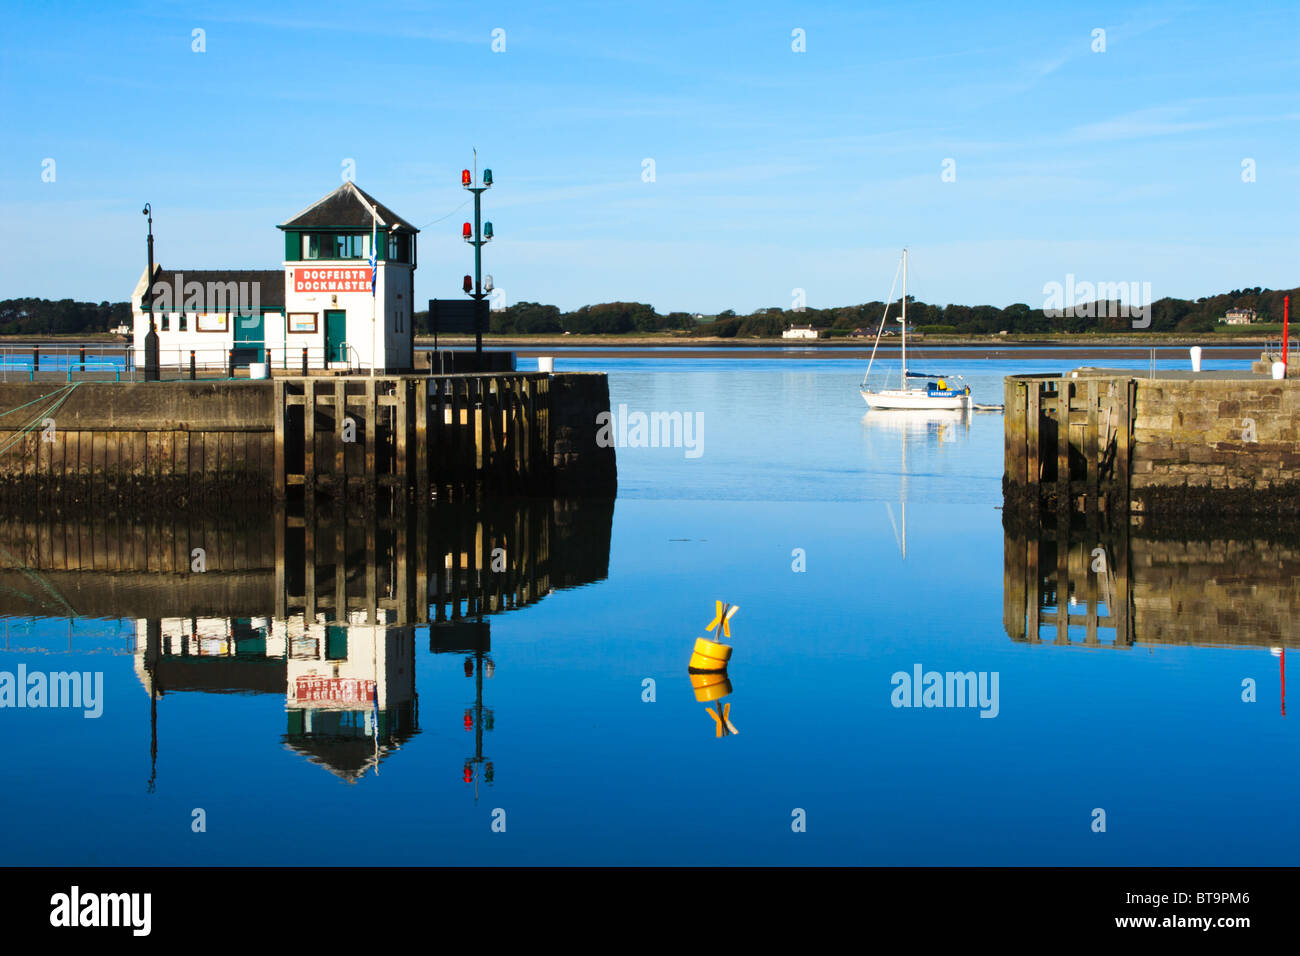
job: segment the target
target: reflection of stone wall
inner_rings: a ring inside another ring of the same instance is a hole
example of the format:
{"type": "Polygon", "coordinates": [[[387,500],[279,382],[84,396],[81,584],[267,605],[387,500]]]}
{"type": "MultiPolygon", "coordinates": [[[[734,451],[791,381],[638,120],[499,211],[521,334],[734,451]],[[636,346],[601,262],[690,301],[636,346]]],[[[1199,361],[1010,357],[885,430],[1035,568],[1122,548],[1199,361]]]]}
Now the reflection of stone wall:
{"type": "Polygon", "coordinates": [[[1300,542],[1271,540],[1263,538],[1179,540],[1112,533],[1090,533],[1077,526],[1058,534],[1058,526],[1047,526],[1030,536],[1010,529],[1004,539],[1004,628],[1012,640],[1035,641],[1034,623],[1039,623],[1039,641],[1086,644],[1089,625],[1100,645],[1173,644],[1213,646],[1300,647],[1300,542]],[[1057,600],[1067,607],[1072,635],[1063,640],[1056,615],[1057,600]],[[1096,572],[1096,548],[1103,548],[1106,574],[1096,572]],[[1069,596],[1074,595],[1076,607],[1069,607],[1069,596]]]}
{"type": "Polygon", "coordinates": [[[1257,540],[1180,542],[1139,540],[1132,541],[1131,556],[1134,627],[1138,642],[1300,647],[1300,544],[1257,540]]]}
{"type": "Polygon", "coordinates": [[[266,613],[274,604],[275,532],[271,507],[247,507],[238,517],[174,522],[45,518],[0,520],[0,614],[99,617],[168,617],[266,613]],[[204,573],[191,572],[195,548],[203,549],[204,573]]]}
{"type": "Polygon", "coordinates": [[[612,499],[530,499],[439,501],[424,509],[397,506],[381,515],[320,508],[310,521],[281,507],[247,505],[238,515],[186,520],[142,522],[55,516],[0,521],[0,615],[117,618],[284,616],[299,610],[331,620],[351,619],[354,611],[368,619],[382,608],[388,623],[426,623],[432,609],[435,620],[495,613],[538,601],[554,588],[587,584],[607,576],[613,511],[612,499]],[[203,548],[204,571],[194,571],[194,549],[203,548]]]}
{"type": "Polygon", "coordinates": [[[614,503],[612,499],[555,500],[553,509],[555,532],[551,544],[553,570],[552,581],[556,587],[566,587],[586,584],[607,578],[614,503]]]}

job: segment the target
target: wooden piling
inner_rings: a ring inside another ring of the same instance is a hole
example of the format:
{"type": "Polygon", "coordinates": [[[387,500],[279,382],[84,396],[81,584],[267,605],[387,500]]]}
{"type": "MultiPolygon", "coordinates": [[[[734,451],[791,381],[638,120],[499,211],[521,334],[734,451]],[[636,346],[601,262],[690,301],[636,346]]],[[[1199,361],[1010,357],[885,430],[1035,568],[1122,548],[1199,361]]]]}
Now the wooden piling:
{"type": "Polygon", "coordinates": [[[346,383],[341,378],[334,383],[334,423],[335,445],[333,465],[335,485],[340,495],[346,495],[348,482],[345,449],[346,445],[344,440],[347,417],[346,383]]]}
{"type": "Polygon", "coordinates": [[[1041,411],[1040,406],[1042,383],[1038,381],[1027,382],[1028,402],[1026,420],[1027,478],[1027,485],[1033,492],[1036,500],[1041,478],[1040,451],[1040,433],[1041,411]]]}
{"type": "Polygon", "coordinates": [[[1089,512],[1095,512],[1099,486],[1098,433],[1098,380],[1089,378],[1086,387],[1086,420],[1083,445],[1086,462],[1086,474],[1087,488],[1086,497],[1089,512]]]}
{"type": "Polygon", "coordinates": [[[284,380],[274,380],[273,385],[274,405],[274,496],[276,501],[283,501],[287,494],[287,471],[285,449],[287,406],[285,401],[286,387],[284,380]]]}
{"type": "Polygon", "coordinates": [[[413,383],[413,399],[415,406],[414,437],[415,452],[414,463],[416,482],[416,501],[422,505],[427,504],[429,497],[430,462],[428,450],[428,430],[429,378],[418,378],[413,383]]]}
{"type": "Polygon", "coordinates": [[[303,408],[304,436],[304,481],[307,489],[314,489],[316,482],[316,394],[315,384],[310,378],[304,381],[304,403],[303,408]]]}
{"type": "Polygon", "coordinates": [[[1070,502],[1070,445],[1069,440],[1070,396],[1073,384],[1067,379],[1063,379],[1058,382],[1056,397],[1057,434],[1057,509],[1068,509],[1070,502]]]}
{"type": "Polygon", "coordinates": [[[367,500],[374,500],[377,481],[376,440],[379,420],[377,398],[376,380],[372,377],[365,380],[364,420],[365,428],[365,493],[367,500]]]}

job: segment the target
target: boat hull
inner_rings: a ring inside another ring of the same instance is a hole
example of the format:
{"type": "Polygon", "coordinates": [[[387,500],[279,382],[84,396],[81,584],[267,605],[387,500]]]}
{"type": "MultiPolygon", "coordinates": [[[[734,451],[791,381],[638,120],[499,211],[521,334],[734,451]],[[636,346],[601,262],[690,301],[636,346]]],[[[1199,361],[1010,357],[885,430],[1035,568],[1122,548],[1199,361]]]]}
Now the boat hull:
{"type": "Polygon", "coordinates": [[[916,410],[921,409],[944,410],[969,410],[972,406],[971,396],[965,392],[954,393],[950,395],[932,395],[924,391],[915,389],[870,391],[864,389],[859,391],[868,407],[882,409],[899,409],[916,410]]]}

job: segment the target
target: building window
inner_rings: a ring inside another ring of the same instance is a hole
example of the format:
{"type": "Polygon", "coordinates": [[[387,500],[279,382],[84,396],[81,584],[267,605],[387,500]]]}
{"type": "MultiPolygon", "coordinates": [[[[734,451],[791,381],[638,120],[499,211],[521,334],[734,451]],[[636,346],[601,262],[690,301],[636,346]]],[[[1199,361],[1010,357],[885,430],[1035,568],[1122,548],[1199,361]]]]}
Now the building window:
{"type": "Polygon", "coordinates": [[[178,316],[178,330],[182,332],[187,331],[187,315],[183,313],[178,316]]]}
{"type": "Polygon", "coordinates": [[[387,261],[393,262],[406,263],[410,261],[410,237],[403,233],[393,233],[388,236],[387,261]]]}
{"type": "Polygon", "coordinates": [[[370,236],[365,234],[307,234],[302,236],[302,256],[304,260],[333,259],[368,259],[370,236]]]}
{"type": "Polygon", "coordinates": [[[159,330],[164,332],[169,331],[169,314],[164,313],[161,317],[159,325],[159,330]]]}

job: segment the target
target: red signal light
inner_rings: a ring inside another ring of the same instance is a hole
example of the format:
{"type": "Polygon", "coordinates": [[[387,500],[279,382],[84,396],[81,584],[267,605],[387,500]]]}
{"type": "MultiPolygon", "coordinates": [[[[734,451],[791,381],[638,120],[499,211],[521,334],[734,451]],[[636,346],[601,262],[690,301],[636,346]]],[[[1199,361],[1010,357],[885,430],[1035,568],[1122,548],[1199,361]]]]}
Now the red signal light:
{"type": "Polygon", "coordinates": [[[469,275],[465,275],[463,281],[463,291],[468,294],[473,292],[473,278],[469,275]]]}
{"type": "Polygon", "coordinates": [[[471,174],[469,169],[463,169],[462,172],[461,181],[463,186],[468,186],[472,184],[471,174]]]}
{"type": "Polygon", "coordinates": [[[465,222],[462,229],[462,235],[464,239],[469,240],[472,236],[472,232],[471,223],[465,222]]]}

